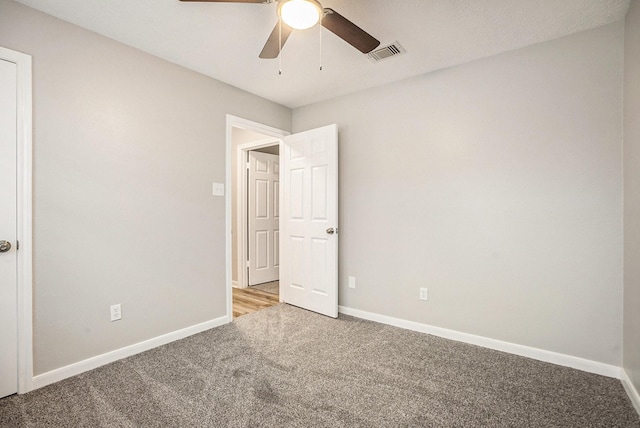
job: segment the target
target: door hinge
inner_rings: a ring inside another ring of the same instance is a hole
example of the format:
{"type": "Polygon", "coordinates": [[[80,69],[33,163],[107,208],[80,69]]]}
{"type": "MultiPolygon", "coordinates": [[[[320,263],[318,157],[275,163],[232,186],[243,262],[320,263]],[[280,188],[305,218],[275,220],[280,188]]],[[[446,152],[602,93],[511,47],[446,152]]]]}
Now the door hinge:
{"type": "Polygon", "coordinates": [[[19,250],[20,246],[19,241],[16,241],[16,251],[19,250]]]}
{"type": "Polygon", "coordinates": [[[249,170],[250,168],[250,164],[248,161],[246,164],[246,169],[249,170]]]}
{"type": "Polygon", "coordinates": [[[246,263],[247,268],[251,267],[250,266],[250,262],[248,259],[246,263]]]}

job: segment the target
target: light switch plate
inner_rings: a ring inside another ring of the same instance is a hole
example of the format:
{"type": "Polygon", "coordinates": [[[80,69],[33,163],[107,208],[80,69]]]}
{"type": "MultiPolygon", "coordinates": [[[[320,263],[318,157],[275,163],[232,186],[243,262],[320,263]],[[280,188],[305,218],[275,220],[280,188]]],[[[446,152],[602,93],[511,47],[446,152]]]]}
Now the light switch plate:
{"type": "Polygon", "coordinates": [[[225,188],[223,183],[213,183],[213,196],[224,196],[225,192],[225,188]]]}
{"type": "Polygon", "coordinates": [[[356,288],[356,278],[353,276],[349,276],[348,279],[348,287],[351,288],[356,288]]]}

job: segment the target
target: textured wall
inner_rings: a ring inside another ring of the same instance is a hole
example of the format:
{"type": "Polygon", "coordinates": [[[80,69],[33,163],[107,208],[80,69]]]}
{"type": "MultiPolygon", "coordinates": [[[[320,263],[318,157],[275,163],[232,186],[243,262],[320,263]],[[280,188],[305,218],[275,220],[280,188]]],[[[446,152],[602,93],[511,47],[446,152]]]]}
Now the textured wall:
{"type": "Polygon", "coordinates": [[[340,305],[620,366],[622,353],[622,101],[623,25],[619,23],[371,90],[293,110],[293,132],[337,122],[340,130],[340,305]],[[418,287],[429,287],[429,301],[418,301],[418,287]],[[357,277],[357,289],[346,288],[348,275],[357,277]]]}
{"type": "MultiPolygon", "coordinates": [[[[622,288],[621,127],[622,25],[613,25],[293,111],[296,131],[336,122],[341,129],[341,304],[351,307],[614,364],[621,362],[622,288]],[[429,302],[417,301],[417,287],[429,286],[429,302]],[[346,288],[348,274],[358,277],[356,290],[346,288]]],[[[224,315],[224,200],[211,197],[211,182],[224,180],[225,113],[229,113],[283,129],[290,129],[290,110],[6,0],[0,0],[0,45],[34,56],[35,374],[40,373],[152,337],[224,315]],[[123,321],[108,322],[108,305],[123,303],[123,321]]],[[[626,271],[625,367],[638,386],[638,301],[632,268],[626,271]]],[[[630,92],[637,46],[627,44],[627,118],[639,110],[630,92]]],[[[633,260],[632,235],[629,193],[637,194],[627,176],[627,267],[633,260]]],[[[635,123],[626,120],[626,163],[634,162],[631,154],[635,123]]],[[[628,17],[627,41],[639,25],[637,0],[628,17]]]]}
{"type": "Polygon", "coordinates": [[[211,197],[212,182],[225,182],[225,138],[227,113],[288,130],[292,114],[288,109],[59,20],[8,0],[0,0],[0,45],[33,56],[34,120],[34,319],[35,375],[102,353],[225,315],[225,199],[211,197]],[[121,302],[123,320],[109,323],[109,305],[121,302]]]}
{"type": "Polygon", "coordinates": [[[634,385],[636,390],[640,392],[640,2],[634,0],[626,18],[625,35],[625,69],[624,92],[624,247],[625,254],[624,265],[624,368],[634,385]]]}

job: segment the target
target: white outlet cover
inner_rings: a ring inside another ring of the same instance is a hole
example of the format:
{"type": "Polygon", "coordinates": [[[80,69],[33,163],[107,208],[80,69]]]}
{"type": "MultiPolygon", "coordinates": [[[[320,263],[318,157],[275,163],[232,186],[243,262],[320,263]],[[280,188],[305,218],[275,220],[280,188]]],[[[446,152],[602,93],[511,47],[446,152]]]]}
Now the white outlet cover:
{"type": "Polygon", "coordinates": [[[112,305],[110,308],[110,316],[111,314],[110,320],[112,321],[116,321],[122,319],[121,304],[115,304],[117,305],[112,305]]]}
{"type": "Polygon", "coordinates": [[[224,196],[225,192],[225,187],[223,183],[213,183],[213,196],[224,196]]]}

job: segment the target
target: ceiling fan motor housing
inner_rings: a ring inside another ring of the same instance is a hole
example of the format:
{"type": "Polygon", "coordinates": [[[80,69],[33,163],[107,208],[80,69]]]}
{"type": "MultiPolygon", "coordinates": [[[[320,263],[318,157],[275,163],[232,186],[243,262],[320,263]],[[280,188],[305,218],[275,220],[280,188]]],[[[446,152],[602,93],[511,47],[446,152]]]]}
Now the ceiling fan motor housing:
{"type": "Polygon", "coordinates": [[[277,9],[278,16],[289,26],[294,29],[303,30],[311,27],[318,23],[323,14],[322,5],[316,0],[280,0],[277,9]]]}

